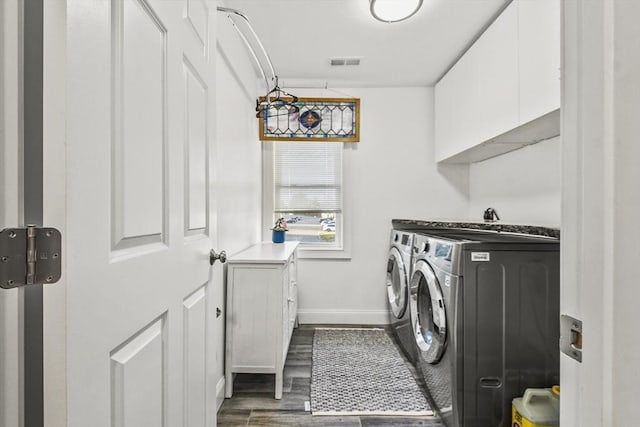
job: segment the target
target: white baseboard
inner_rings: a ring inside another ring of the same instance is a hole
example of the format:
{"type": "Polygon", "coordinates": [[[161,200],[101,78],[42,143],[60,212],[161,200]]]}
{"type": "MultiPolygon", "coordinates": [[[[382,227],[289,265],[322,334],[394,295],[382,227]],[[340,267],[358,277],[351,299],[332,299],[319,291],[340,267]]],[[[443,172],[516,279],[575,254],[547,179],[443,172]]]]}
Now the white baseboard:
{"type": "Polygon", "coordinates": [[[387,310],[337,310],[315,309],[298,309],[298,321],[302,324],[343,324],[366,325],[384,325],[389,323],[389,315],[387,310]]]}
{"type": "Polygon", "coordinates": [[[217,383],[216,386],[216,411],[219,411],[224,401],[225,397],[225,376],[223,375],[217,383]]]}

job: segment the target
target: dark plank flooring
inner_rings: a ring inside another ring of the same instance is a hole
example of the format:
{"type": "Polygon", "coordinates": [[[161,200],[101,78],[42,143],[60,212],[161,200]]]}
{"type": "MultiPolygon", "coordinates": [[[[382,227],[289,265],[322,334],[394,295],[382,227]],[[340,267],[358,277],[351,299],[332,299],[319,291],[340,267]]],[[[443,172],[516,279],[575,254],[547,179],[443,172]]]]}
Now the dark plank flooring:
{"type": "MultiPolygon", "coordinates": [[[[436,417],[360,416],[312,416],[310,412],[305,411],[305,402],[310,400],[312,344],[314,330],[318,325],[300,325],[293,334],[285,366],[284,377],[283,396],[281,400],[274,400],[274,375],[238,374],[235,379],[233,397],[225,400],[218,414],[218,426],[329,426],[368,427],[391,426],[395,427],[444,426],[436,417]]],[[[412,366],[407,362],[408,367],[415,374],[412,366]]]]}

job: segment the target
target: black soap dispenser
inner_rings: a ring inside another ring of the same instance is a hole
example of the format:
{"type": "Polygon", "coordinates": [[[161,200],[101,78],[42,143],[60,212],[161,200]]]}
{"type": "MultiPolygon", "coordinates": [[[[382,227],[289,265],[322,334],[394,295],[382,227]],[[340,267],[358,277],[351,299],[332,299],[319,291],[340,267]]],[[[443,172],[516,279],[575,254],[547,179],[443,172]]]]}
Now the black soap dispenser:
{"type": "Polygon", "coordinates": [[[493,208],[489,207],[484,211],[483,218],[485,222],[494,222],[500,220],[500,219],[497,213],[493,208]]]}

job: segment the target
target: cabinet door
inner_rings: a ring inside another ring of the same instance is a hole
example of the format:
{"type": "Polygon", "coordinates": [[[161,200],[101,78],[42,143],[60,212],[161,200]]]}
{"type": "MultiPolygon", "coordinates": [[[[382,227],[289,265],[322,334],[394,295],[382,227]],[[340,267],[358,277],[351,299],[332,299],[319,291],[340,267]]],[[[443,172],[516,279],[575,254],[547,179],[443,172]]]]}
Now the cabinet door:
{"type": "Polygon", "coordinates": [[[475,77],[476,61],[477,53],[474,45],[457,63],[452,75],[453,79],[453,84],[452,127],[450,138],[450,144],[453,149],[451,155],[462,151],[479,142],[477,139],[476,129],[477,101],[477,81],[475,77]]]}
{"type": "Polygon", "coordinates": [[[289,319],[290,325],[292,329],[294,328],[297,315],[298,301],[297,276],[297,258],[294,252],[290,265],[290,288],[289,293],[291,302],[289,308],[289,319]]]}
{"type": "Polygon", "coordinates": [[[282,283],[281,282],[282,290],[282,306],[281,319],[280,319],[282,327],[282,360],[284,364],[288,350],[292,329],[289,324],[289,316],[290,298],[289,294],[290,274],[289,262],[283,266],[282,283]]]}
{"type": "Polygon", "coordinates": [[[296,268],[297,268],[295,259],[294,257],[290,265],[289,295],[289,308],[288,317],[290,332],[292,333],[294,328],[297,315],[298,300],[297,299],[297,281],[296,268]]]}
{"type": "Polygon", "coordinates": [[[519,58],[520,80],[520,123],[526,123],[560,107],[560,0],[538,0],[534,1],[518,1],[519,30],[519,58]]]}
{"type": "Polygon", "coordinates": [[[435,87],[435,153],[436,161],[441,161],[468,148],[478,142],[475,137],[475,124],[477,89],[474,74],[474,53],[469,50],[451,69],[435,87]]]}
{"type": "Polygon", "coordinates": [[[480,38],[472,48],[473,62],[474,95],[472,100],[475,116],[470,119],[476,141],[467,148],[497,136],[516,127],[519,119],[518,108],[518,71],[517,34],[518,30],[517,1],[509,5],[480,38]]]}
{"type": "Polygon", "coordinates": [[[231,285],[229,290],[227,314],[228,330],[228,351],[231,356],[230,362],[233,372],[245,372],[249,369],[259,367],[263,369],[274,369],[277,365],[277,345],[279,338],[278,323],[281,318],[282,297],[281,288],[282,278],[279,267],[258,265],[230,266],[230,274],[229,278],[231,285]]]}
{"type": "Polygon", "coordinates": [[[292,332],[295,325],[297,314],[298,301],[297,300],[297,283],[293,280],[290,285],[290,295],[289,314],[288,318],[290,327],[292,332]]]}
{"type": "Polygon", "coordinates": [[[454,74],[453,69],[441,79],[435,87],[435,160],[439,161],[449,156],[452,151],[449,143],[452,139],[452,133],[454,128],[453,115],[454,94],[455,84],[453,76],[454,74]]]}
{"type": "Polygon", "coordinates": [[[436,86],[435,127],[436,161],[442,161],[512,129],[518,125],[518,98],[517,5],[514,1],[504,11],[436,86]]]}

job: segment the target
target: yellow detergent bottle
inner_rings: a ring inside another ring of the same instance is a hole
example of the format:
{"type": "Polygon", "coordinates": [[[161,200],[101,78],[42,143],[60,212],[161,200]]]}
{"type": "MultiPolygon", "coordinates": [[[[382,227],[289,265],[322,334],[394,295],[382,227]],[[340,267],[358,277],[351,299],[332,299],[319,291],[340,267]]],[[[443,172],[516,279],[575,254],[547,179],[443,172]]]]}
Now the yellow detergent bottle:
{"type": "Polygon", "coordinates": [[[513,399],[512,404],[512,427],[559,427],[559,398],[560,390],[559,386],[555,385],[550,389],[526,389],[523,397],[513,399]]]}

